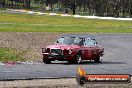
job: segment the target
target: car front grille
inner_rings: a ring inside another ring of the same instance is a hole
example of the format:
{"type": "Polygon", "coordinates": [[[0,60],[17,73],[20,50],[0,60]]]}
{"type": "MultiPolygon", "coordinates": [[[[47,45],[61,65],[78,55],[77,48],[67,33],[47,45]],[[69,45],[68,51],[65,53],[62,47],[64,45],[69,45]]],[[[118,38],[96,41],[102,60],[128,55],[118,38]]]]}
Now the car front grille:
{"type": "Polygon", "coordinates": [[[51,49],[51,53],[62,54],[62,50],[60,49],[51,49]]]}

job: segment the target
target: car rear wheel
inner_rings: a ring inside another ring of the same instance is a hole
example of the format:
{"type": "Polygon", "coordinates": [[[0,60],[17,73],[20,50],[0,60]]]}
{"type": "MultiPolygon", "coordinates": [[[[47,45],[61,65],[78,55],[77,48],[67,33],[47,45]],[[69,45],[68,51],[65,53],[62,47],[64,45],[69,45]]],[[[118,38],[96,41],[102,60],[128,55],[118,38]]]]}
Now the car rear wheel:
{"type": "Polygon", "coordinates": [[[97,63],[102,62],[100,61],[100,57],[96,58],[95,57],[94,62],[97,63]]]}

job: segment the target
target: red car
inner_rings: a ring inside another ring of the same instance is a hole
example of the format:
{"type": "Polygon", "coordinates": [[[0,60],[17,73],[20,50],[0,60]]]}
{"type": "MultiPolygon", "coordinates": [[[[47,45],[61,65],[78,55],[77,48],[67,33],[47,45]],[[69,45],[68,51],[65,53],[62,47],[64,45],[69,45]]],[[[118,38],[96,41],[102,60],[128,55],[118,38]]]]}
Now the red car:
{"type": "Polygon", "coordinates": [[[45,48],[42,48],[43,60],[44,63],[49,64],[52,62],[50,61],[56,61],[54,60],[63,61],[68,61],[70,63],[79,63],[83,60],[94,60],[96,62],[100,62],[100,56],[101,58],[104,54],[104,48],[100,45],[98,45],[94,38],[89,37],[85,35],[86,36],[82,35],[65,35],[58,38],[57,42],[53,45],[46,46],[45,48]]]}

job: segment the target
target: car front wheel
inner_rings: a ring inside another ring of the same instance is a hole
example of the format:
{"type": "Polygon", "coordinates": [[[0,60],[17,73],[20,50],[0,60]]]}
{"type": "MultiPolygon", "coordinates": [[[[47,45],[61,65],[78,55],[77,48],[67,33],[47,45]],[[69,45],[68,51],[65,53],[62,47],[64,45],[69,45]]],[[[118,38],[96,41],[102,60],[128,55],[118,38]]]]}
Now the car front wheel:
{"type": "Polygon", "coordinates": [[[46,64],[50,64],[51,62],[51,60],[48,60],[43,58],[43,62],[46,64]]]}
{"type": "Polygon", "coordinates": [[[82,55],[80,53],[76,55],[76,58],[75,63],[79,64],[82,60],[82,55]]]}

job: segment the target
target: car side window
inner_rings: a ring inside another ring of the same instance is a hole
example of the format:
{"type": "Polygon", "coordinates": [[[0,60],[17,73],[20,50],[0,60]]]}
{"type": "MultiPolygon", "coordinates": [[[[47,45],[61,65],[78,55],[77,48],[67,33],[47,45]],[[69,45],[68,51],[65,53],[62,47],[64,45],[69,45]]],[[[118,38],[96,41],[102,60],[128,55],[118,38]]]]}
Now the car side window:
{"type": "Polygon", "coordinates": [[[83,45],[83,39],[79,38],[75,38],[74,40],[74,44],[81,45],[83,45]]]}
{"type": "Polygon", "coordinates": [[[97,42],[95,40],[91,39],[85,39],[84,45],[87,46],[93,45],[97,45],[97,42]]]}

